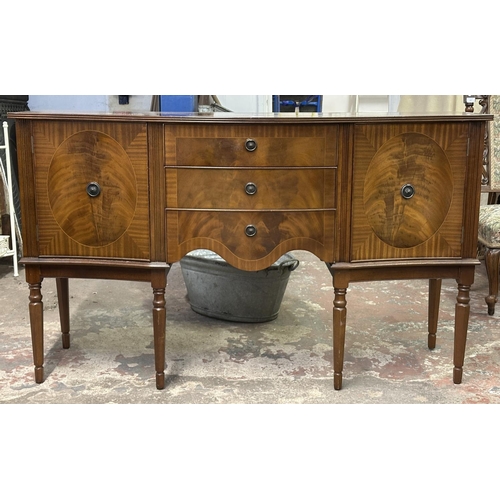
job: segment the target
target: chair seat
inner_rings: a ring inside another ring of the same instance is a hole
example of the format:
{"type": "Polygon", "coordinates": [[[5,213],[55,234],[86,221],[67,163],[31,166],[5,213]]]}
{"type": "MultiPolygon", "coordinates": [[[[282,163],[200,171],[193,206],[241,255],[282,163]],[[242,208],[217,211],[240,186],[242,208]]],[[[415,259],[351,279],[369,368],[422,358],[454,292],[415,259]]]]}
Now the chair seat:
{"type": "Polygon", "coordinates": [[[478,234],[479,241],[490,248],[500,248],[500,204],[494,205],[484,205],[480,207],[478,234]]]}

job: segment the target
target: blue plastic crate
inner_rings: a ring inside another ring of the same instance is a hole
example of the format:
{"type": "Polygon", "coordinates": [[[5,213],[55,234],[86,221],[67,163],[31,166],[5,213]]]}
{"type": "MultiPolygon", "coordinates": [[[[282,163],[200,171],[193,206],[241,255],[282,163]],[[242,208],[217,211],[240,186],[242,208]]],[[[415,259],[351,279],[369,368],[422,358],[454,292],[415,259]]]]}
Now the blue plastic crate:
{"type": "Polygon", "coordinates": [[[198,112],[198,95],[160,95],[160,111],[165,112],[198,112]]]}

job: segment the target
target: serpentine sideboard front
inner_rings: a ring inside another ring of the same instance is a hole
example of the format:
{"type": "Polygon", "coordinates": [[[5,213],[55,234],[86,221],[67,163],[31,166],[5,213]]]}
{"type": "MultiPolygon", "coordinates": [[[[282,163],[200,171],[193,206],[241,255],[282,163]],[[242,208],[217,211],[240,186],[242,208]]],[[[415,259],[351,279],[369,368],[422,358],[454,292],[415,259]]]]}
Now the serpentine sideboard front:
{"type": "Polygon", "coordinates": [[[68,278],[122,279],[150,282],[153,289],[153,317],[156,387],[161,390],[165,384],[166,279],[170,266],[192,250],[204,248],[217,252],[231,265],[250,272],[270,267],[285,252],[297,249],[309,251],[325,262],[332,276],[334,289],[333,314],[334,388],[341,389],[346,321],[346,292],[350,282],[403,279],[429,279],[429,349],[435,348],[441,279],[454,278],[458,284],[455,323],[453,381],[458,384],[462,379],[469,311],[469,293],[476,265],[477,231],[485,124],[492,116],[475,114],[427,115],[274,114],[244,115],[231,113],[171,114],[71,114],[40,112],[10,113],[16,124],[24,248],[22,261],[29,286],[29,305],[36,383],[42,383],[44,362],[42,282],[45,277],[56,277],[63,347],[70,347],[68,278]]]}

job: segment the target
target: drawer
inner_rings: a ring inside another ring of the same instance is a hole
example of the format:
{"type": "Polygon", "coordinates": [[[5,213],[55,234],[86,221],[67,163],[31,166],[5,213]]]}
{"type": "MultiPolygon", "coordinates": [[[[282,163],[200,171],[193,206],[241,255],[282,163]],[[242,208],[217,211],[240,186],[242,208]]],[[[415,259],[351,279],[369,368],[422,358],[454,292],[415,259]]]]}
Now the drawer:
{"type": "Polygon", "coordinates": [[[336,169],[254,169],[166,168],[166,180],[167,208],[220,209],[312,209],[335,208],[335,187],[336,169]]]}
{"type": "Polygon", "coordinates": [[[193,249],[206,248],[217,253],[232,265],[244,270],[256,270],[271,266],[284,252],[300,249],[312,252],[324,261],[333,262],[333,247],[335,210],[299,211],[234,211],[230,212],[218,211],[167,211],[167,262],[175,262],[193,249]]]}
{"type": "Polygon", "coordinates": [[[167,165],[178,166],[211,166],[286,167],[337,166],[338,148],[338,125],[285,125],[277,126],[273,124],[253,126],[249,125],[212,125],[193,124],[189,125],[165,126],[165,161],[167,165]]]}

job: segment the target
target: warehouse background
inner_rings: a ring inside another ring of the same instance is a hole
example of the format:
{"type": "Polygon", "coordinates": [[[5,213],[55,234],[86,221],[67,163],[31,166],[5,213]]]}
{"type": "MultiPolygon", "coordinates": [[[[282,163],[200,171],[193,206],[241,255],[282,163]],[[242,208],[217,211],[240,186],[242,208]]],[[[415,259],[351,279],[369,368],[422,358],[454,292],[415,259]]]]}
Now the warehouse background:
{"type": "MultiPolygon", "coordinates": [[[[29,95],[29,106],[32,111],[43,110],[70,111],[105,112],[124,111],[137,112],[150,110],[151,106],[152,95],[128,95],[127,104],[120,104],[120,96],[116,95],[29,95]]],[[[323,95],[323,112],[352,112],[357,110],[361,112],[368,112],[375,111],[380,112],[397,111],[400,95],[323,95]]],[[[272,112],[272,95],[216,95],[223,107],[235,112],[272,112]]]]}

